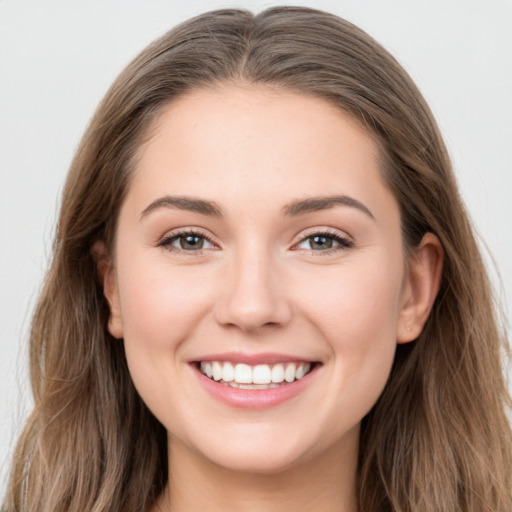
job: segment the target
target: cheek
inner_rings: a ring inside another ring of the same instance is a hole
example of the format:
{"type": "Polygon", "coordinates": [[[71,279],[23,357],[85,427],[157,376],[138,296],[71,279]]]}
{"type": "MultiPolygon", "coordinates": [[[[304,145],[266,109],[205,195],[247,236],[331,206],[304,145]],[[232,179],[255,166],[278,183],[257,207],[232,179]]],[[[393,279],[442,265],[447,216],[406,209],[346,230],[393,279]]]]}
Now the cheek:
{"type": "Polygon", "coordinates": [[[142,343],[147,350],[152,345],[168,346],[172,339],[176,343],[186,335],[189,329],[193,328],[198,316],[206,310],[210,293],[208,280],[196,269],[159,264],[155,265],[139,256],[138,261],[134,258],[120,266],[119,271],[124,276],[120,292],[123,327],[126,342],[142,343]]]}
{"type": "Polygon", "coordinates": [[[319,274],[313,287],[311,280],[303,281],[301,288],[306,299],[301,306],[304,313],[328,343],[334,365],[332,367],[333,379],[341,393],[336,397],[339,406],[345,411],[353,409],[353,417],[362,417],[368,412],[380,395],[388,378],[392,366],[396,348],[396,337],[401,291],[402,270],[398,265],[386,265],[384,259],[376,259],[381,265],[371,265],[351,266],[333,275],[323,277],[319,274]]]}
{"type": "Polygon", "coordinates": [[[118,260],[119,288],[123,328],[123,336],[127,362],[133,382],[143,400],[163,424],[172,425],[172,416],[168,412],[179,407],[178,396],[185,396],[187,390],[182,388],[182,376],[183,348],[194,335],[197,326],[207,314],[209,306],[212,286],[201,271],[192,267],[180,267],[175,265],[157,264],[146,254],[136,254],[132,251],[130,258],[118,260]]]}
{"type": "Polygon", "coordinates": [[[181,268],[175,265],[157,264],[145,254],[136,254],[132,251],[130,258],[118,260],[119,288],[125,350],[128,364],[134,384],[146,403],[153,411],[166,410],[168,406],[161,392],[162,389],[175,389],[181,385],[176,372],[180,370],[180,361],[183,357],[183,351],[197,326],[207,313],[211,286],[203,273],[190,267],[181,268]]]}
{"type": "Polygon", "coordinates": [[[338,338],[342,346],[357,338],[365,337],[365,342],[370,342],[377,333],[381,337],[395,337],[400,302],[402,273],[397,265],[386,265],[382,258],[367,258],[368,261],[363,260],[356,265],[348,265],[334,271],[330,269],[320,269],[314,275],[310,272],[298,282],[296,297],[302,297],[302,308],[311,320],[326,330],[326,338],[338,338]],[[364,335],[371,332],[375,335],[370,337],[364,335]]]}

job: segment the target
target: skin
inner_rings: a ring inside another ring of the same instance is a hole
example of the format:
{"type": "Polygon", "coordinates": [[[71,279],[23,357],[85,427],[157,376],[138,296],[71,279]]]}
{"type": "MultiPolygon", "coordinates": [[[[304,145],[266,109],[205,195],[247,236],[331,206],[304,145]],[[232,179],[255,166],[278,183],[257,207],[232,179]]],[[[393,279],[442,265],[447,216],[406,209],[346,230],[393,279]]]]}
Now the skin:
{"type": "Polygon", "coordinates": [[[168,431],[170,482],[157,507],[160,511],[235,510],[267,512],[289,510],[356,511],[355,478],[360,422],[379,398],[389,375],[397,343],[414,341],[423,327],[438,289],[443,254],[435,235],[427,234],[409,261],[404,260],[398,203],[382,181],[377,144],[358,123],[322,99],[250,85],[231,85],[220,88],[194,91],[168,106],[155,124],[148,142],[141,148],[133,179],[120,213],[113,258],[97,243],[98,266],[111,312],[109,330],[116,338],[123,338],[132,379],[143,400],[168,431]],[[226,352],[283,353],[322,363],[303,391],[291,400],[264,410],[242,410],[217,401],[204,390],[189,362],[212,353],[226,352]],[[294,216],[283,216],[283,207],[298,199],[344,195],[360,202],[368,211],[349,205],[337,205],[294,216]],[[220,217],[152,203],[167,196],[189,196],[215,202],[224,214],[220,217]],[[162,247],[162,241],[190,228],[209,238],[201,251],[180,248],[181,237],[162,247]],[[326,232],[331,249],[312,244],[312,234],[326,232]],[[333,234],[349,241],[348,245],[332,241],[333,234]]]}

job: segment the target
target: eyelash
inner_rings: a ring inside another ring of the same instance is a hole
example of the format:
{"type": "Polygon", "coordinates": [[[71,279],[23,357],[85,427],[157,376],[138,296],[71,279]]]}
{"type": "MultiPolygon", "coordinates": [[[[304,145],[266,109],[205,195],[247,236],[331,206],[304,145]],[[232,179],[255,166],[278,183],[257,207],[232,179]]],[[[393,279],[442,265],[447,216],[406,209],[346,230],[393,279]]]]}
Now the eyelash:
{"type": "MultiPolygon", "coordinates": [[[[315,256],[325,256],[352,248],[354,244],[349,238],[341,236],[339,233],[326,229],[320,230],[314,229],[306,233],[297,244],[293,245],[295,247],[306,241],[315,237],[324,237],[330,239],[340,244],[336,247],[329,248],[325,250],[320,250],[306,249],[315,256]]],[[[301,249],[293,249],[297,251],[301,249]]]]}
{"type": "MultiPolygon", "coordinates": [[[[309,239],[315,237],[324,237],[330,239],[339,244],[337,247],[329,248],[325,250],[317,250],[309,249],[310,252],[316,256],[322,256],[331,254],[352,248],[355,244],[350,240],[335,232],[327,230],[313,230],[303,236],[294,246],[295,247],[309,239]]],[[[185,236],[193,236],[204,239],[216,247],[215,243],[206,233],[191,229],[185,229],[170,234],[158,243],[158,247],[163,247],[172,252],[188,255],[201,255],[204,249],[192,250],[185,250],[171,245],[176,241],[185,236]]],[[[296,251],[301,249],[292,249],[296,251]]]]}
{"type": "Polygon", "coordinates": [[[216,245],[214,241],[208,236],[204,233],[196,230],[190,229],[185,229],[180,231],[175,232],[166,237],[158,243],[158,247],[163,247],[172,252],[180,254],[191,255],[199,255],[203,253],[203,249],[193,250],[186,250],[176,247],[172,246],[172,243],[178,240],[183,237],[188,236],[193,236],[204,239],[213,245],[216,245]]]}

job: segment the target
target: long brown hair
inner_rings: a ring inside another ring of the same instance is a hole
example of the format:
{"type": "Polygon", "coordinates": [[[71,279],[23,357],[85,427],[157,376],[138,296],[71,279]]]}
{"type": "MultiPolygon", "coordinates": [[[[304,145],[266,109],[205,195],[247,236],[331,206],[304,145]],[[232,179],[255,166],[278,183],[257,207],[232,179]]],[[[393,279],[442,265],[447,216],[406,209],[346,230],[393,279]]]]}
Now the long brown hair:
{"type": "Polygon", "coordinates": [[[507,416],[509,400],[500,363],[506,344],[498,326],[490,286],[468,218],[460,198],[447,152],[430,110],[407,74],[381,46],[359,29],[333,15],[302,7],[275,7],[256,15],[242,10],[221,10],[207,13],[181,24],[148,47],[121,73],[98,108],[72,162],[63,196],[51,264],[33,319],[30,341],[31,377],[35,406],[16,448],[4,510],[9,511],[146,511],[162,492],[167,480],[166,432],[138,396],[131,381],[121,343],[110,336],[106,328],[108,311],[90,248],[101,239],[111,251],[118,215],[140,147],[153,121],[169,102],[193,89],[229,82],[265,84],[326,99],[359,120],[374,136],[383,150],[383,176],[400,205],[404,247],[412,250],[426,232],[435,233],[446,252],[441,288],[423,332],[415,342],[398,347],[390,379],[380,399],[362,423],[358,473],[359,509],[363,512],[512,511],[512,438],[507,416]]]}

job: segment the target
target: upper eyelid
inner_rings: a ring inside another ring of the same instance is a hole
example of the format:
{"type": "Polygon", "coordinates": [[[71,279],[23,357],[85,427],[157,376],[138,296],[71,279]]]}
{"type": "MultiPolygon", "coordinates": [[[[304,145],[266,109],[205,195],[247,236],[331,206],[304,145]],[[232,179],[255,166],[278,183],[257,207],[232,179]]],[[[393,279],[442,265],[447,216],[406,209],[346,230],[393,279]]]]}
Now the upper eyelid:
{"type": "Polygon", "coordinates": [[[325,234],[345,239],[353,243],[355,238],[345,231],[334,228],[328,227],[316,227],[314,228],[309,228],[303,231],[298,235],[297,235],[295,244],[296,244],[316,234],[325,234]]]}
{"type": "Polygon", "coordinates": [[[337,252],[340,250],[345,250],[350,249],[354,247],[354,242],[350,238],[336,234],[324,232],[319,232],[308,235],[302,238],[297,242],[292,245],[292,250],[300,250],[299,245],[312,238],[315,236],[319,236],[326,235],[334,240],[338,243],[338,247],[331,247],[324,250],[303,249],[303,250],[312,251],[317,254],[327,254],[337,252]]]}
{"type": "Polygon", "coordinates": [[[167,231],[161,238],[161,240],[169,239],[175,237],[181,236],[182,235],[191,234],[203,237],[215,243],[215,237],[207,232],[203,229],[198,227],[186,227],[184,228],[177,228],[173,230],[167,231]]]}
{"type": "MultiPolygon", "coordinates": [[[[324,234],[345,239],[350,242],[354,243],[353,237],[345,231],[330,227],[324,226],[319,226],[317,227],[307,228],[294,237],[294,240],[291,245],[295,246],[299,243],[312,236],[324,234]]],[[[203,237],[213,244],[219,247],[221,244],[217,241],[215,236],[211,235],[202,228],[194,226],[179,228],[168,232],[159,239],[159,244],[182,235],[191,234],[203,237]]]]}
{"type": "MultiPolygon", "coordinates": [[[[165,233],[164,237],[161,237],[157,243],[157,246],[166,248],[170,248],[172,242],[181,237],[189,234],[201,237],[203,238],[213,245],[215,250],[219,248],[219,244],[215,241],[213,237],[206,233],[200,228],[182,228],[165,233]]],[[[177,252],[195,252],[193,251],[187,251],[177,248],[173,248],[177,252]]],[[[203,251],[205,249],[198,249],[197,252],[203,251]]]]}

